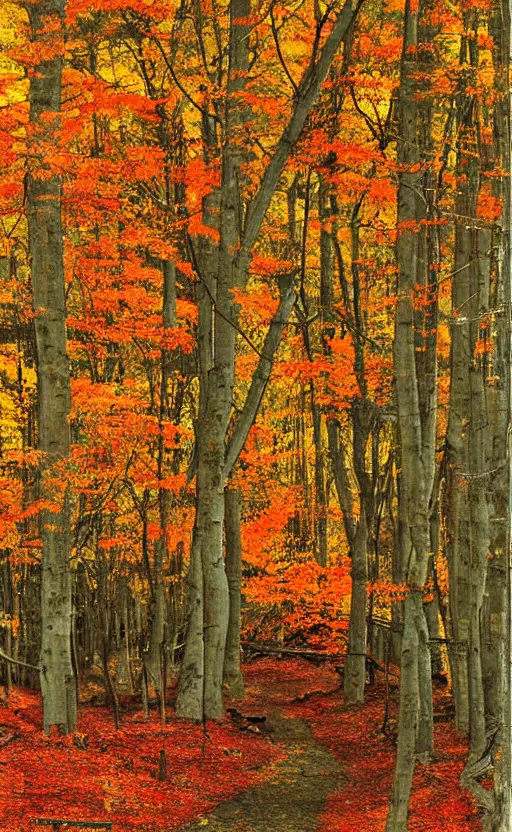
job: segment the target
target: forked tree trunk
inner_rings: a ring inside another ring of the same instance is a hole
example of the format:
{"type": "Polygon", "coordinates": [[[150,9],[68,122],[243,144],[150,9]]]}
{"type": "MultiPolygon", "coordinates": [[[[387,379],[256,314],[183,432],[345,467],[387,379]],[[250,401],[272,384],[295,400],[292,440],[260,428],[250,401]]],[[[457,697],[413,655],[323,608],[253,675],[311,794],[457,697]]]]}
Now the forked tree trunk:
{"type": "Polygon", "coordinates": [[[237,0],[230,5],[229,71],[223,142],[221,184],[209,201],[217,200],[217,213],[203,211],[204,223],[212,225],[220,234],[220,243],[206,255],[206,240],[202,240],[196,258],[205,292],[199,306],[200,405],[197,435],[197,501],[190,600],[190,616],[177,703],[177,714],[197,719],[220,718],[223,714],[222,682],[228,619],[229,592],[223,559],[224,488],[258,412],[282,334],[295,300],[291,277],[280,281],[281,302],[269,328],[244,406],[230,431],[234,378],[235,342],[237,312],[232,295],[232,288],[246,285],[252,251],[290,152],[297,142],[334,57],[361,4],[347,2],[337,18],[316,62],[308,68],[298,88],[292,115],[268,163],[258,191],[247,208],[242,229],[243,207],[241,146],[236,135],[244,116],[240,102],[249,64],[250,0],[237,0]],[[201,585],[197,568],[200,564],[201,585]]]}
{"type": "MultiPolygon", "coordinates": [[[[55,505],[41,515],[42,536],[41,633],[41,686],[43,698],[45,732],[58,725],[61,731],[70,732],[76,729],[76,682],[73,670],[71,649],[72,593],[70,566],[70,503],[68,490],[63,497],[55,497],[55,487],[48,482],[53,464],[66,460],[70,451],[70,372],[67,354],[65,290],[61,209],[61,183],[58,176],[39,175],[47,166],[43,160],[34,163],[27,179],[27,213],[37,357],[39,419],[39,448],[44,455],[41,491],[44,498],[55,505]]],[[[28,7],[34,40],[41,42],[47,38],[54,55],[35,67],[30,80],[30,119],[35,128],[35,138],[52,142],[48,132],[56,126],[61,104],[62,60],[57,36],[44,35],[44,30],[50,21],[58,21],[61,39],[65,5],[64,0],[43,0],[28,7]]]]}

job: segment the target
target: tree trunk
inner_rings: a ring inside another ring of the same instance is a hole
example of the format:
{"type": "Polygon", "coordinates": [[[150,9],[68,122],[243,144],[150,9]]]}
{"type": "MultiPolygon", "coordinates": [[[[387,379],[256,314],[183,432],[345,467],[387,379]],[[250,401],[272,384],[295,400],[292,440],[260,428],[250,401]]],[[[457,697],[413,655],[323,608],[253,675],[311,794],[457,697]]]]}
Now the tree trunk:
{"type": "Polygon", "coordinates": [[[416,741],[419,719],[419,687],[418,656],[419,649],[418,618],[422,617],[423,611],[421,594],[417,591],[410,591],[404,602],[404,625],[402,637],[400,696],[398,741],[391,804],[386,825],[386,832],[407,831],[408,808],[416,755],[416,741]]]}
{"type": "Polygon", "coordinates": [[[163,581],[163,565],[165,549],[164,532],[162,532],[162,537],[155,542],[154,551],[154,603],[151,619],[151,625],[149,649],[146,663],[149,679],[157,696],[161,695],[161,651],[163,642],[167,608],[165,589],[163,581]]]}
{"type": "Polygon", "coordinates": [[[241,613],[241,592],[242,570],[240,528],[240,503],[241,495],[238,489],[228,489],[225,494],[225,506],[226,512],[225,525],[226,571],[229,589],[229,617],[224,664],[224,682],[227,686],[231,696],[241,698],[244,694],[244,686],[240,663],[241,613]]]}
{"type": "Polygon", "coordinates": [[[366,615],[368,570],[367,565],[367,525],[365,508],[362,504],[360,518],[351,551],[351,576],[352,580],[348,650],[344,673],[344,696],[347,704],[362,704],[364,700],[364,694],[366,675],[367,621],[366,615]]]}
{"type": "Polygon", "coordinates": [[[127,581],[121,577],[121,583],[118,602],[119,606],[119,639],[118,662],[116,677],[116,683],[118,687],[122,687],[129,694],[133,694],[133,684],[131,668],[129,615],[128,608],[128,591],[127,581]]]}
{"type": "MultiPolygon", "coordinates": [[[[213,249],[210,237],[202,238],[194,255],[205,293],[199,306],[200,403],[197,435],[197,500],[190,603],[193,611],[187,632],[184,664],[180,680],[176,712],[181,716],[218,719],[223,715],[222,685],[225,647],[229,616],[229,593],[223,558],[224,488],[257,414],[271,371],[275,354],[295,300],[291,278],[280,283],[281,303],[269,329],[242,413],[237,417],[231,433],[230,426],[234,381],[235,340],[237,313],[231,290],[247,283],[251,255],[265,216],[291,151],[298,139],[340,44],[357,13],[359,4],[347,3],[337,18],[320,54],[307,70],[299,86],[291,117],[268,163],[259,188],[244,214],[241,185],[243,156],[236,134],[245,117],[245,109],[240,103],[249,65],[250,0],[235,0],[230,7],[229,67],[222,147],[221,186],[204,200],[203,221],[220,233],[220,243],[213,249]],[[196,564],[200,564],[202,584],[198,580],[196,564]]],[[[212,132],[204,122],[204,137],[211,153],[215,150],[212,132]]]]}
{"type": "Polygon", "coordinates": [[[315,451],[314,480],[315,486],[315,513],[314,518],[315,536],[314,540],[316,560],[320,566],[326,567],[328,560],[328,521],[325,462],[324,453],[324,445],[322,433],[322,412],[315,398],[315,390],[312,382],[311,387],[311,406],[313,425],[313,432],[315,451]]]}
{"type": "Polygon", "coordinates": [[[203,611],[204,602],[203,593],[203,576],[201,560],[201,534],[196,514],[196,525],[193,533],[189,568],[187,576],[187,609],[186,613],[187,633],[184,654],[182,662],[176,708],[177,715],[199,721],[203,720],[204,710],[204,668],[203,611]]]}
{"type": "MultiPolygon", "coordinates": [[[[76,729],[76,682],[73,670],[71,649],[72,595],[70,567],[70,498],[66,488],[64,495],[55,496],[55,486],[49,483],[53,465],[68,458],[70,449],[70,374],[67,353],[65,291],[61,210],[61,183],[57,175],[37,176],[45,167],[45,161],[38,161],[39,169],[32,168],[27,180],[27,212],[37,356],[39,419],[39,448],[44,455],[41,495],[54,505],[43,512],[41,518],[43,551],[42,559],[41,613],[42,619],[41,664],[41,683],[44,711],[44,729],[48,733],[54,725],[66,733],[76,729]]],[[[55,54],[36,66],[30,80],[30,118],[35,130],[35,137],[51,142],[50,131],[56,124],[61,104],[62,59],[59,53],[58,37],[55,35],[55,54]]],[[[49,18],[63,24],[65,3],[61,0],[44,0],[28,9],[34,40],[41,42],[49,18]]]]}
{"type": "MultiPolygon", "coordinates": [[[[450,404],[447,435],[447,522],[448,536],[447,555],[450,578],[450,614],[452,633],[451,664],[457,731],[468,734],[470,719],[468,663],[470,632],[470,522],[464,475],[468,472],[467,427],[471,404],[468,377],[472,363],[472,356],[467,306],[470,296],[470,262],[473,257],[474,231],[459,222],[456,229],[454,272],[452,287],[452,304],[455,315],[461,315],[462,320],[454,319],[451,336],[450,375],[450,404]]],[[[468,172],[471,179],[471,187],[461,187],[457,201],[456,212],[466,216],[474,216],[478,185],[475,159],[470,159],[468,172]]],[[[461,142],[469,142],[471,134],[471,123],[460,125],[464,132],[461,142]]],[[[466,113],[471,113],[466,104],[466,113]]],[[[467,171],[464,163],[464,178],[467,171]]],[[[466,161],[461,158],[460,165],[466,161]]]]}
{"type": "MultiPolygon", "coordinates": [[[[493,752],[494,762],[494,802],[487,819],[488,829],[494,832],[508,832],[511,827],[511,756],[512,752],[511,689],[511,580],[510,571],[511,533],[511,469],[512,453],[510,428],[512,415],[511,410],[512,335],[511,322],[512,296],[511,273],[511,202],[510,177],[506,173],[494,183],[494,195],[503,200],[503,211],[494,230],[492,250],[496,252],[494,263],[494,283],[490,303],[491,308],[506,308],[507,314],[496,319],[493,364],[494,385],[487,389],[492,449],[490,469],[495,472],[490,481],[490,559],[488,565],[487,592],[482,615],[482,662],[485,705],[490,727],[496,729],[493,752]]],[[[494,111],[494,142],[492,164],[510,173],[510,99],[508,78],[510,72],[511,27],[510,6],[508,2],[494,2],[489,28],[496,44],[495,55],[496,85],[498,96],[494,111]]]]}
{"type": "MultiPolygon", "coordinates": [[[[400,90],[400,134],[397,161],[404,167],[399,180],[398,205],[398,233],[396,252],[399,273],[394,348],[395,387],[400,438],[401,464],[399,499],[400,529],[399,539],[402,576],[409,588],[404,606],[404,631],[402,639],[398,741],[392,796],[385,832],[406,832],[409,800],[416,756],[426,760],[432,751],[433,739],[430,653],[428,649],[428,633],[421,591],[427,580],[430,545],[429,506],[433,487],[435,464],[435,427],[436,411],[434,391],[436,387],[435,339],[429,338],[420,345],[427,352],[434,350],[434,358],[418,361],[418,330],[414,297],[418,286],[430,288],[432,265],[425,257],[425,232],[419,222],[425,218],[426,200],[422,199],[423,180],[420,171],[420,145],[416,71],[418,58],[418,15],[422,13],[421,7],[414,10],[409,0],[406,4],[400,90]],[[426,365],[435,377],[425,379],[426,365]]],[[[428,304],[435,307],[436,296],[428,304]]]]}
{"type": "MultiPolygon", "coordinates": [[[[151,624],[150,645],[147,660],[147,669],[150,680],[157,695],[162,695],[162,654],[165,658],[166,652],[162,647],[164,643],[168,610],[167,596],[164,584],[164,566],[168,564],[169,558],[167,543],[167,528],[169,520],[170,499],[169,493],[160,486],[158,494],[160,529],[160,538],[155,542],[154,551],[154,606],[151,624]]],[[[165,479],[165,453],[164,430],[165,421],[168,414],[168,383],[171,372],[172,356],[166,348],[161,353],[158,454],[157,464],[159,481],[165,479]]],[[[175,327],[177,322],[176,309],[176,267],[172,261],[166,260],[163,264],[163,288],[162,321],[164,330],[175,327]]]]}

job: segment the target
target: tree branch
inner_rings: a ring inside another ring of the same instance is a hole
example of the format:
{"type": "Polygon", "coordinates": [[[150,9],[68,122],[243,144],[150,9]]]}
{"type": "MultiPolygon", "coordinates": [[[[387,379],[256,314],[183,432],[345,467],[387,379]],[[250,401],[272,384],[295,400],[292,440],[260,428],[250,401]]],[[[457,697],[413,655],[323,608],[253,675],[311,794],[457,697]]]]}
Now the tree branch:
{"type": "Polygon", "coordinates": [[[241,273],[246,273],[253,246],[259,233],[265,216],[281,175],[291,152],[298,140],[311,110],[319,94],[322,85],[327,76],[329,69],[342,41],[357,15],[364,0],[347,0],[338,16],[331,32],[324,44],[319,58],[316,62],[313,56],[297,89],[295,103],[291,117],[278,142],[274,153],[265,171],[258,191],[248,208],[238,258],[238,266],[241,273]]]}
{"type": "Polygon", "coordinates": [[[7,654],[0,648],[0,658],[11,664],[27,668],[39,672],[43,669],[41,665],[36,666],[19,660],[15,659],[7,654]]]}
{"type": "Polygon", "coordinates": [[[271,27],[277,54],[281,65],[285,74],[293,89],[294,96],[298,95],[298,87],[290,73],[283,56],[279,41],[279,36],[276,24],[272,4],[269,11],[270,15],[271,27]]]}
{"type": "Polygon", "coordinates": [[[281,300],[278,308],[269,326],[258,365],[252,379],[249,391],[241,413],[236,420],[234,430],[227,448],[223,474],[224,479],[227,479],[243,448],[249,432],[256,418],[272,369],[276,353],[280,343],[283,331],[287,323],[296,300],[296,296],[292,277],[289,282],[281,292],[281,300]]]}

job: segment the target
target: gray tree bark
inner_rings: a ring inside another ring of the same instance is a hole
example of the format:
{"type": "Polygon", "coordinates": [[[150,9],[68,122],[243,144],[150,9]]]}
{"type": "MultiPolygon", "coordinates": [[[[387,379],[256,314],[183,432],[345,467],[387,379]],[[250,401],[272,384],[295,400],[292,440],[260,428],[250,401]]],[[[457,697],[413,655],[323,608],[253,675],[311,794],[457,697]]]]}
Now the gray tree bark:
{"type": "MultiPolygon", "coordinates": [[[[158,695],[166,695],[162,690],[162,654],[166,662],[165,640],[168,611],[167,596],[164,581],[164,570],[169,561],[169,555],[167,543],[167,527],[169,522],[170,504],[170,494],[160,486],[158,496],[160,528],[161,535],[154,545],[154,608],[151,626],[149,653],[147,659],[147,669],[152,684],[158,695]]],[[[157,467],[160,481],[165,478],[165,454],[164,431],[165,420],[168,412],[168,383],[171,372],[172,359],[168,350],[163,349],[161,356],[158,453],[157,467]]],[[[163,294],[162,317],[164,330],[175,327],[177,322],[176,307],[176,267],[172,261],[165,261],[163,265],[163,294]]]]}
{"type": "Polygon", "coordinates": [[[350,612],[348,650],[344,674],[344,697],[347,704],[361,704],[364,700],[364,693],[366,677],[367,621],[367,591],[366,586],[368,578],[367,557],[367,521],[364,503],[361,508],[361,513],[353,543],[350,549],[351,557],[351,574],[352,584],[350,606],[350,612]]]}
{"type": "MultiPolygon", "coordinates": [[[[495,789],[491,792],[482,788],[478,778],[492,766],[495,750],[503,746],[504,730],[507,720],[507,673],[505,669],[506,602],[503,590],[504,564],[502,547],[507,538],[503,517],[509,489],[505,442],[507,421],[510,416],[507,406],[507,380],[511,377],[506,345],[510,335],[498,311],[505,300],[504,273],[508,272],[509,262],[490,256],[503,248],[502,229],[509,220],[509,185],[499,180],[493,184],[496,195],[504,198],[504,214],[494,227],[476,219],[476,199],[479,191],[481,172],[501,164],[509,158],[508,128],[503,99],[498,98],[493,116],[495,124],[493,148],[474,159],[470,147],[478,138],[474,101],[462,98],[465,106],[460,134],[459,157],[462,183],[461,196],[465,201],[470,228],[456,227],[457,250],[468,274],[460,284],[457,300],[464,308],[456,307],[466,348],[466,396],[469,408],[461,424],[460,402],[453,400],[463,433],[459,441],[460,457],[455,461],[468,467],[460,474],[468,482],[460,497],[462,521],[466,523],[469,552],[465,562],[467,598],[463,599],[469,614],[467,646],[468,710],[470,743],[468,761],[461,778],[463,785],[470,789],[476,801],[485,811],[484,830],[505,830],[510,818],[510,784],[504,785],[510,760],[508,748],[504,754],[506,763],[499,763],[495,770],[495,789]],[[476,349],[483,340],[494,336],[494,350],[491,356],[476,349]],[[493,329],[485,324],[497,312],[497,322],[493,329]]],[[[491,19],[491,29],[496,39],[495,65],[497,72],[497,88],[503,96],[510,28],[505,22],[509,17],[496,3],[491,19]]],[[[461,60],[474,70],[478,65],[478,45],[469,37],[463,39],[461,60]]]]}
{"type": "Polygon", "coordinates": [[[422,10],[414,11],[407,1],[400,90],[400,134],[397,159],[404,168],[400,176],[398,199],[398,233],[396,252],[399,273],[394,348],[395,385],[401,453],[399,504],[401,530],[399,560],[408,591],[404,604],[404,628],[402,640],[400,697],[397,752],[391,802],[385,832],[406,832],[409,800],[416,756],[427,759],[433,747],[431,668],[427,626],[422,597],[422,588],[427,581],[430,546],[429,506],[434,479],[435,461],[435,392],[436,386],[435,341],[419,345],[428,353],[433,350],[434,355],[428,363],[434,375],[426,391],[425,360],[418,361],[418,329],[413,296],[418,285],[429,287],[431,278],[429,261],[425,256],[424,232],[418,222],[425,217],[426,208],[422,193],[423,182],[419,170],[420,155],[419,118],[415,74],[418,57],[418,17],[422,10]]]}
{"type": "MultiPolygon", "coordinates": [[[[55,503],[55,492],[49,481],[54,464],[66,460],[70,451],[70,374],[67,354],[65,289],[61,208],[61,183],[58,176],[44,174],[45,162],[40,158],[33,162],[27,180],[27,213],[37,357],[39,421],[39,447],[44,455],[41,490],[43,497],[55,503]]],[[[70,564],[70,513],[69,494],[67,490],[60,506],[44,510],[41,519],[43,548],[42,561],[41,608],[42,621],[41,660],[41,684],[44,712],[44,729],[48,733],[54,725],[66,733],[76,729],[76,687],[71,654],[72,594],[70,564]]],[[[55,54],[36,66],[30,80],[30,118],[35,129],[36,149],[38,137],[51,142],[51,128],[56,125],[61,104],[62,59],[55,36],[55,54]]],[[[63,24],[65,0],[43,0],[28,8],[33,37],[36,42],[49,38],[42,33],[50,18],[63,24]]]]}
{"type": "Polygon", "coordinates": [[[241,595],[242,573],[242,551],[240,534],[241,514],[240,504],[241,496],[240,490],[231,488],[226,491],[225,498],[225,507],[226,511],[225,520],[226,569],[229,591],[229,616],[224,663],[224,681],[231,696],[239,698],[244,696],[244,685],[240,662],[241,650],[241,595]]]}
{"type": "MultiPolygon", "coordinates": [[[[491,308],[507,310],[496,318],[495,347],[492,370],[497,382],[487,390],[492,447],[491,470],[495,471],[490,484],[490,537],[491,557],[488,564],[487,595],[483,609],[483,675],[484,693],[489,720],[497,729],[493,752],[494,766],[494,803],[487,819],[488,827],[495,832],[508,832],[512,823],[511,795],[512,779],[511,757],[512,753],[511,650],[511,591],[510,560],[512,528],[510,515],[511,503],[511,464],[512,374],[511,193],[510,177],[506,175],[494,183],[494,194],[502,200],[503,210],[495,228],[492,248],[495,277],[491,295],[491,308]]],[[[510,142],[511,106],[509,81],[511,62],[511,9],[508,0],[497,0],[493,5],[489,28],[495,42],[496,89],[499,94],[494,112],[494,145],[490,164],[511,172],[510,142]]]]}

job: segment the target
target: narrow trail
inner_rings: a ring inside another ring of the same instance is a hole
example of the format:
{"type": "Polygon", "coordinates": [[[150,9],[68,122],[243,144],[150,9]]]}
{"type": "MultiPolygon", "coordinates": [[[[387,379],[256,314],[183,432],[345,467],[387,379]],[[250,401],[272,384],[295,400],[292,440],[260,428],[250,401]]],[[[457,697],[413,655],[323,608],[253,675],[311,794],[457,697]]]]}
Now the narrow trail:
{"type": "Polygon", "coordinates": [[[268,720],[273,739],[284,743],[287,756],[285,760],[275,765],[269,778],[265,782],[238,795],[234,799],[219,805],[211,814],[186,827],[182,832],[199,832],[208,828],[214,832],[297,832],[315,832],[318,828],[320,818],[324,810],[328,796],[341,782],[343,778],[341,767],[331,752],[315,740],[308,722],[300,719],[283,717],[278,711],[272,711],[268,720]]]}
{"type": "MultiPolygon", "coordinates": [[[[378,678],[374,686],[368,686],[364,707],[348,708],[343,704],[339,676],[331,665],[313,666],[305,661],[261,659],[245,665],[246,698],[236,703],[234,725],[264,717],[264,734],[284,747],[285,759],[260,767],[261,781],[202,815],[192,825],[181,827],[179,832],[198,832],[205,829],[214,832],[384,832],[395,759],[395,744],[382,732],[385,692],[383,680],[378,678]]],[[[413,832],[478,832],[481,828],[479,812],[468,793],[461,790],[460,777],[468,750],[442,711],[451,703],[447,686],[436,685],[434,699],[439,720],[434,725],[436,755],[429,766],[416,766],[410,810],[409,829],[413,832]]],[[[398,697],[396,689],[389,704],[394,725],[398,714],[398,697]]]]}

